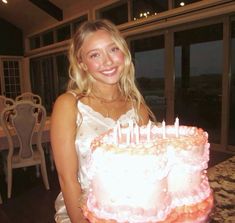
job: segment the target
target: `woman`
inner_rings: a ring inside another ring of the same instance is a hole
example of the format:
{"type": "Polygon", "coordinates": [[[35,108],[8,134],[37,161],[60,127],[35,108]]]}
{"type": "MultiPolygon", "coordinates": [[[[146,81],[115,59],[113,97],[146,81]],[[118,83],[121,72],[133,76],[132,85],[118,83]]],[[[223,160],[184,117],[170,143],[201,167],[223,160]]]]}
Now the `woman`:
{"type": "Polygon", "coordinates": [[[51,123],[51,142],[60,185],[62,193],[60,193],[56,201],[56,213],[55,218],[56,222],[70,222],[74,223],[88,222],[83,216],[80,206],[81,196],[86,190],[88,186],[88,182],[86,170],[87,164],[87,158],[90,152],[89,147],[92,140],[97,136],[115,125],[116,121],[123,121],[131,119],[135,120],[140,125],[145,125],[152,114],[146,105],[134,82],[134,68],[131,60],[131,56],[126,43],[115,26],[107,20],[86,21],[76,32],[72,40],[69,53],[70,67],[69,71],[70,75],[70,79],[67,92],[58,97],[54,105],[51,123]]]}

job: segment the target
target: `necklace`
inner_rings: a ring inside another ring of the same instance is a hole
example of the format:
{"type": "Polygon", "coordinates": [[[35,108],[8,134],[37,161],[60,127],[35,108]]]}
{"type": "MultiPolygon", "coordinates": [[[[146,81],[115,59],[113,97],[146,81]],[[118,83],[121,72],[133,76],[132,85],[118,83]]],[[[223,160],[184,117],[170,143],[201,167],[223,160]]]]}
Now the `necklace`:
{"type": "Polygon", "coordinates": [[[92,93],[94,97],[95,98],[99,100],[101,102],[99,103],[105,104],[112,103],[118,100],[121,96],[121,94],[117,94],[119,95],[113,99],[109,99],[103,98],[98,96],[93,93],[92,93]]]}
{"type": "Polygon", "coordinates": [[[95,92],[92,92],[92,96],[99,101],[100,104],[102,104],[103,116],[107,118],[112,118],[112,115],[111,115],[115,109],[114,108],[111,104],[111,106],[108,105],[119,100],[121,96],[121,94],[118,94],[117,97],[116,97],[112,99],[108,99],[101,97],[98,96],[93,93],[95,92]]]}

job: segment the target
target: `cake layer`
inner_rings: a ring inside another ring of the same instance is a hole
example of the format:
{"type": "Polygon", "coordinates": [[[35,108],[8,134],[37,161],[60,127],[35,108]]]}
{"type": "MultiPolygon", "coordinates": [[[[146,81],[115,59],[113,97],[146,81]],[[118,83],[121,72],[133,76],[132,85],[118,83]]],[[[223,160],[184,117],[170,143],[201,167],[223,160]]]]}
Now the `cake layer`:
{"type": "Polygon", "coordinates": [[[92,153],[88,169],[90,185],[87,203],[88,210],[94,214],[98,219],[112,219],[118,222],[130,222],[134,223],[155,222],[164,222],[178,208],[195,205],[201,203],[209,197],[211,192],[205,170],[209,159],[209,151],[208,134],[201,129],[193,127],[181,126],[167,126],[159,127],[149,124],[143,128],[129,123],[129,125],[120,125],[102,135],[93,141],[92,146],[92,153]]]}

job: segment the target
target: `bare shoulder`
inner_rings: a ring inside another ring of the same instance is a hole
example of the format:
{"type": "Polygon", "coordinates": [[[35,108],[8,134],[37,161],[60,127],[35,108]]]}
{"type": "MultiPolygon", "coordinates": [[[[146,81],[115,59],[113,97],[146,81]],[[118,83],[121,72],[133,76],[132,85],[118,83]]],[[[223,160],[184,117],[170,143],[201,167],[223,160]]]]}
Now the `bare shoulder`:
{"type": "Polygon", "coordinates": [[[53,107],[52,118],[52,122],[54,118],[55,119],[58,121],[58,119],[69,120],[69,119],[71,120],[75,118],[77,113],[77,105],[76,107],[77,100],[75,96],[69,93],[65,93],[61,95],[56,99],[56,100],[53,107]]]}
{"type": "Polygon", "coordinates": [[[61,94],[56,100],[54,106],[56,107],[60,106],[64,107],[69,106],[74,106],[75,103],[76,105],[76,101],[77,101],[75,96],[70,93],[63,93],[65,94],[61,94]]]}

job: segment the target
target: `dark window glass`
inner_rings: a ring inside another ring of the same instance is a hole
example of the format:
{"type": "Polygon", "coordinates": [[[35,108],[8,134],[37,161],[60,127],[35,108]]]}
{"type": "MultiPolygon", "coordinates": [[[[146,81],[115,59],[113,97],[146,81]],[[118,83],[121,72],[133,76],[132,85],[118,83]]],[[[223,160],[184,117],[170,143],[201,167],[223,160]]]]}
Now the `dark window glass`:
{"type": "Polygon", "coordinates": [[[88,15],[85,15],[78,18],[78,19],[73,22],[73,32],[75,33],[77,29],[77,27],[78,29],[80,25],[84,22],[88,20],[88,15]]]}
{"type": "Polygon", "coordinates": [[[156,14],[168,10],[168,1],[156,0],[133,0],[132,3],[132,20],[135,20],[145,18],[156,14]]]}
{"type": "Polygon", "coordinates": [[[63,41],[69,39],[71,36],[70,29],[70,25],[66,25],[66,26],[61,27],[57,29],[56,34],[57,32],[57,42],[63,41]]]}
{"type": "Polygon", "coordinates": [[[111,21],[115,24],[118,25],[128,22],[128,6],[126,1],[119,1],[119,2],[108,6],[97,11],[97,16],[98,18],[102,18],[107,19],[111,21]]]}
{"type": "Polygon", "coordinates": [[[59,94],[60,94],[66,91],[67,86],[68,82],[69,75],[68,74],[69,61],[68,60],[67,55],[63,54],[56,56],[57,73],[58,75],[58,88],[59,94]]]}
{"type": "Polygon", "coordinates": [[[30,49],[32,50],[40,47],[40,36],[33,36],[35,37],[31,37],[30,40],[30,49]]]}
{"type": "Polygon", "coordinates": [[[221,133],[221,125],[222,75],[222,65],[223,61],[222,54],[223,54],[222,39],[223,29],[222,24],[218,24],[177,32],[175,34],[175,116],[178,116],[182,125],[189,125],[198,126],[206,130],[209,134],[210,138],[210,142],[216,143],[220,143],[221,133]]]}
{"type": "Polygon", "coordinates": [[[203,0],[183,0],[185,1],[179,0],[175,0],[174,2],[174,6],[175,8],[180,7],[186,6],[186,5],[201,1],[203,0]]]}
{"type": "Polygon", "coordinates": [[[49,32],[42,34],[43,47],[44,46],[46,46],[54,43],[53,32],[54,31],[49,31],[49,32]]]}
{"type": "Polygon", "coordinates": [[[158,121],[165,119],[166,105],[165,101],[164,88],[164,52],[165,54],[164,45],[164,35],[159,35],[161,36],[156,36],[143,38],[135,40],[131,40],[131,51],[133,56],[133,60],[135,65],[136,77],[137,85],[146,101],[146,102],[154,113],[158,121]]]}
{"type": "Polygon", "coordinates": [[[20,78],[19,61],[13,60],[3,61],[4,67],[3,72],[4,78],[5,90],[5,94],[7,97],[14,98],[19,94],[20,90],[17,89],[20,89],[20,78]]]}

